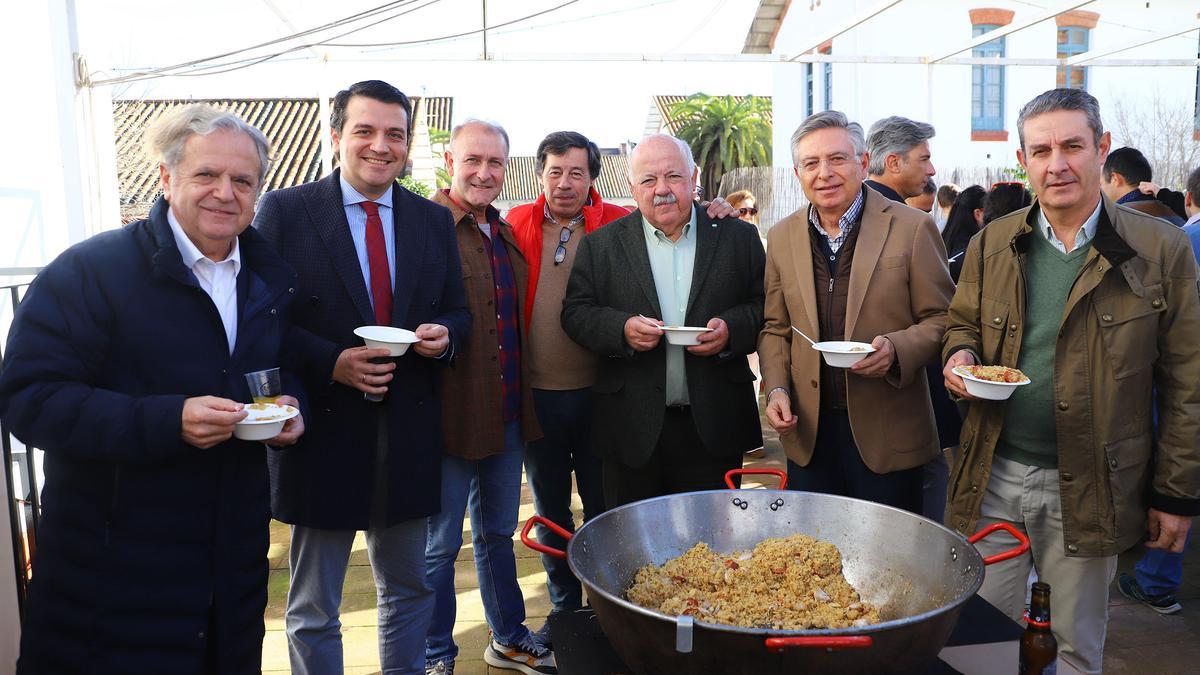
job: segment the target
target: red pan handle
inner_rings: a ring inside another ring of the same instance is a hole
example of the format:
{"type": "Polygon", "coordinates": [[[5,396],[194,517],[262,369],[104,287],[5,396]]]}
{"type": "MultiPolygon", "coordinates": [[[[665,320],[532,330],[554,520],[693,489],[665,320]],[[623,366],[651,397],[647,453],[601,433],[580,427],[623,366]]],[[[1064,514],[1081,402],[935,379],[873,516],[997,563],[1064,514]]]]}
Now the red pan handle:
{"type": "Polygon", "coordinates": [[[765,639],[765,645],[768,650],[778,653],[782,653],[789,648],[821,648],[826,649],[867,648],[872,646],[873,641],[871,636],[814,636],[810,637],[774,637],[765,639]]]}
{"type": "Polygon", "coordinates": [[[733,469],[726,472],[725,479],[727,485],[729,489],[736,489],[732,478],[737,475],[773,475],[779,478],[779,485],[778,489],[782,490],[786,489],[787,481],[787,476],[785,472],[777,469],[733,469]]]}
{"type": "Polygon", "coordinates": [[[561,559],[567,559],[566,551],[544,545],[532,539],[529,534],[535,524],[540,524],[545,526],[568,541],[572,538],[572,534],[552,521],[539,515],[533,515],[526,523],[522,529],[520,535],[521,541],[528,547],[536,551],[561,559]]]}
{"type": "Polygon", "coordinates": [[[1019,541],[1016,547],[982,559],[985,566],[1017,557],[1028,551],[1030,547],[1029,539],[1022,533],[1010,524],[1002,522],[996,522],[985,527],[968,538],[968,542],[973,544],[987,537],[996,531],[1003,530],[1019,541]]]}

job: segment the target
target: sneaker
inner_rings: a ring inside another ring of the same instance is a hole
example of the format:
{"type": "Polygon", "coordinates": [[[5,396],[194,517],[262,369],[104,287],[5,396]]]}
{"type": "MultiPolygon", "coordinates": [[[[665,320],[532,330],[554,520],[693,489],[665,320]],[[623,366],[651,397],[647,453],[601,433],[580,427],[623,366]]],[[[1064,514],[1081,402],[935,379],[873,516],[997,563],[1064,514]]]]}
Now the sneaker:
{"type": "Polygon", "coordinates": [[[1182,606],[1170,592],[1158,595],[1152,595],[1145,593],[1134,576],[1123,572],[1118,579],[1118,588],[1123,595],[1129,598],[1140,602],[1161,614],[1167,615],[1174,614],[1182,610],[1182,606]]]}
{"type": "Polygon", "coordinates": [[[549,650],[553,649],[552,639],[549,618],[548,616],[546,620],[540,628],[532,633],[534,640],[539,644],[549,650]]]}
{"type": "Polygon", "coordinates": [[[514,645],[504,645],[493,637],[484,652],[484,659],[487,664],[497,668],[515,670],[530,675],[557,675],[557,668],[553,652],[536,641],[532,633],[527,633],[519,643],[514,645]]]}
{"type": "Polygon", "coordinates": [[[453,675],[454,667],[454,660],[443,660],[431,663],[427,661],[425,668],[426,675],[453,675]]]}

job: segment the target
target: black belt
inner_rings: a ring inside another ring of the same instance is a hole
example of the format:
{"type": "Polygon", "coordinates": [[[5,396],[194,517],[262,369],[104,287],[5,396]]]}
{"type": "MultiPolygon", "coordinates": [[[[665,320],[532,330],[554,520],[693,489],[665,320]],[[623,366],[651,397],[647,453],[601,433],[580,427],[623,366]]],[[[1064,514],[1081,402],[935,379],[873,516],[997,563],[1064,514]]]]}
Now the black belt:
{"type": "Polygon", "coordinates": [[[691,407],[690,404],[670,404],[665,407],[668,412],[684,413],[689,412],[691,407]]]}

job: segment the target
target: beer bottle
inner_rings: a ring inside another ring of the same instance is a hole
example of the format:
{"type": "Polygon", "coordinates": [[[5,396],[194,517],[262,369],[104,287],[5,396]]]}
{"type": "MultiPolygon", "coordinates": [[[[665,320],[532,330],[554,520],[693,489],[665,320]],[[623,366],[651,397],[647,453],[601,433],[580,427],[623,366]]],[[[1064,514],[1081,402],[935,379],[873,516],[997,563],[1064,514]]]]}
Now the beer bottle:
{"type": "Polygon", "coordinates": [[[1029,612],[1026,617],[1027,625],[1020,641],[1019,662],[1018,672],[1022,675],[1052,675],[1056,674],[1057,656],[1057,642],[1051,630],[1050,585],[1039,581],[1032,584],[1031,603],[1029,612]]]}

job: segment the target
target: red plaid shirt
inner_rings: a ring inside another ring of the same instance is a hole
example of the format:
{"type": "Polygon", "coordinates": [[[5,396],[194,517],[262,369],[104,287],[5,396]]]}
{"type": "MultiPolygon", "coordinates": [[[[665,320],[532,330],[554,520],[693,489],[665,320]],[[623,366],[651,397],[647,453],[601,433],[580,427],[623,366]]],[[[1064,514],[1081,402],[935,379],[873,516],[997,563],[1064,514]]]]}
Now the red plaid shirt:
{"type": "MultiPolygon", "coordinates": [[[[520,376],[520,352],[517,291],[515,278],[507,250],[504,245],[494,245],[494,240],[500,237],[501,222],[497,211],[489,206],[488,215],[492,237],[484,237],[485,244],[491,263],[495,288],[496,321],[502,382],[503,417],[505,421],[519,420],[521,403],[520,376]]],[[[482,316],[474,320],[483,320],[482,316]]]]}

